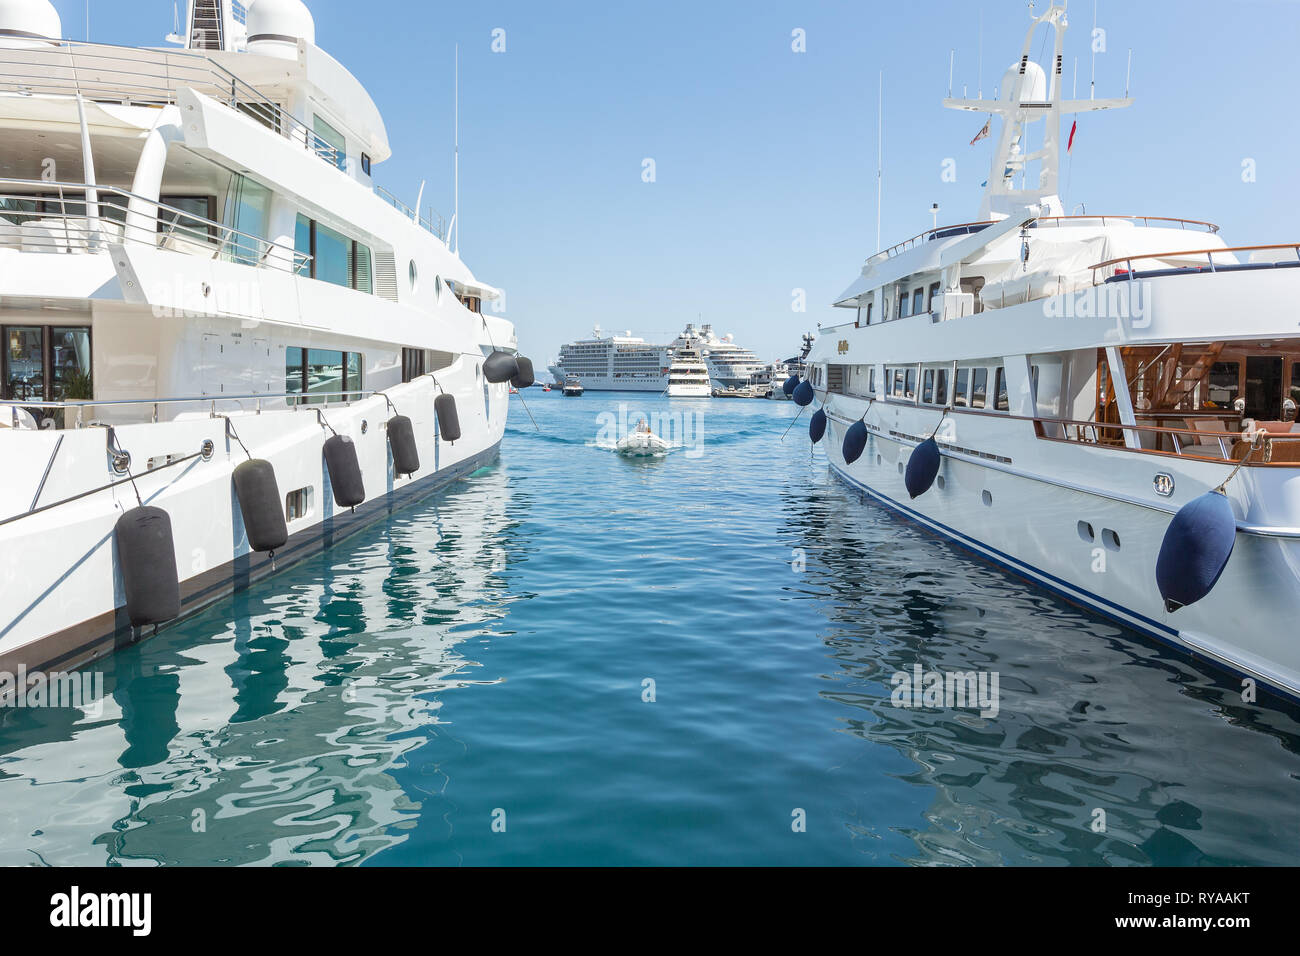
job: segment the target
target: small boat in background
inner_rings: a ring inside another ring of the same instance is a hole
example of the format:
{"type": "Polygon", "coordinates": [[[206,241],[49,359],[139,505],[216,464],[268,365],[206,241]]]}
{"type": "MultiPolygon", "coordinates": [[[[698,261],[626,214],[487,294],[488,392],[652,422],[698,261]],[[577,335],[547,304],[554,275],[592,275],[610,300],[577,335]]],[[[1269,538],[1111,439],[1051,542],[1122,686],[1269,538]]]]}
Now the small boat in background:
{"type": "Polygon", "coordinates": [[[639,423],[636,429],[624,436],[617,444],[618,453],[627,457],[654,457],[667,454],[671,449],[671,444],[665,439],[653,433],[647,421],[643,418],[639,423]]]}
{"type": "Polygon", "coordinates": [[[567,397],[575,397],[583,395],[584,389],[582,382],[575,376],[571,375],[566,377],[563,387],[563,395],[567,397]]]}

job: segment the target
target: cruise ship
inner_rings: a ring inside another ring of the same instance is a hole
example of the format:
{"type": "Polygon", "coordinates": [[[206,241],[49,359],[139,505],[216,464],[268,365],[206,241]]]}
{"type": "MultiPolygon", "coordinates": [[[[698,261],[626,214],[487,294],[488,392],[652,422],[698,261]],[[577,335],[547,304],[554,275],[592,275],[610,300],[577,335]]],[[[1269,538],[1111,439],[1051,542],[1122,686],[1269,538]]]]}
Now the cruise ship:
{"type": "Polygon", "coordinates": [[[710,323],[697,328],[692,322],[674,341],[665,345],[651,344],[627,331],[622,335],[605,335],[599,325],[593,331],[593,337],[565,345],[556,363],[548,367],[555,383],[560,385],[568,375],[578,375],[587,390],[663,392],[668,384],[669,372],[676,350],[685,349],[698,351],[708,367],[710,382],[716,388],[736,388],[754,383],[765,367],[753,352],[736,344],[731,336],[718,336],[710,323]]]}
{"type": "Polygon", "coordinates": [[[3,0],[0,9],[0,318],[5,346],[0,404],[0,456],[7,462],[0,513],[0,672],[74,669],[343,540],[367,524],[495,460],[504,431],[510,387],[532,384],[531,362],[517,354],[514,326],[495,309],[501,292],[477,278],[460,257],[455,216],[448,225],[396,200],[373,177],[392,152],[381,112],[360,81],[316,43],[315,20],[301,0],[189,0],[175,50],[65,41],[59,14],[47,0],[3,0]]]}
{"type": "Polygon", "coordinates": [[[1300,696],[1300,469],[1300,347],[1296,311],[1300,296],[1300,245],[1228,245],[1214,224],[1183,218],[1065,213],[1057,186],[1063,154],[1062,116],[1131,106],[1129,98],[1072,100],[1061,95],[1066,5],[1056,1],[1032,23],[996,99],[947,99],[943,105],[1000,121],[997,146],[977,220],[932,229],[873,255],[834,304],[850,313],[848,320],[822,329],[808,360],[806,379],[785,383],[800,404],[821,403],[808,424],[811,439],[823,442],[832,472],[872,500],[1071,601],[1233,672],[1248,687],[1263,685],[1290,697],[1300,696]],[[1051,53],[1044,66],[1030,59],[1039,32],[1051,53]]]}

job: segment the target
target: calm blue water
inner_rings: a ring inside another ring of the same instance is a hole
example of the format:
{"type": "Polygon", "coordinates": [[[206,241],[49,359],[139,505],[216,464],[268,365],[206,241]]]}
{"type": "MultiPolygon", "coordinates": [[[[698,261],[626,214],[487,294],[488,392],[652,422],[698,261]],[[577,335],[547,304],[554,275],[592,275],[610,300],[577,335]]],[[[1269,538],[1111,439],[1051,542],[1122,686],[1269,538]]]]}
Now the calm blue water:
{"type": "Polygon", "coordinates": [[[516,399],[500,465],[108,662],[103,712],[13,710],[0,717],[0,864],[1092,864],[1295,863],[1300,842],[1300,715],[1294,707],[1242,704],[1236,681],[1047,596],[897,519],[830,478],[800,423],[780,442],[794,409],[789,403],[635,401],[647,413],[678,413],[680,448],[663,460],[625,461],[603,446],[601,413],[616,412],[619,398],[599,393],[574,400],[531,392],[536,432],[516,399]],[[971,709],[901,709],[890,704],[890,676],[920,663],[925,670],[998,672],[1001,710],[988,718],[971,709]]]}

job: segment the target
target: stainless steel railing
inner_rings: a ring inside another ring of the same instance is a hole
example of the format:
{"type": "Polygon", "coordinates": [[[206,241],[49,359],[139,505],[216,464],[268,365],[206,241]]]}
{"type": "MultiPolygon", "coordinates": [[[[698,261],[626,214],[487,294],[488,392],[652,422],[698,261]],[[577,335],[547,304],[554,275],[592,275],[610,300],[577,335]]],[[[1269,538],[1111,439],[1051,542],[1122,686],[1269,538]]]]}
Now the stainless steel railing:
{"type": "MultiPolygon", "coordinates": [[[[262,414],[265,402],[286,402],[289,410],[346,405],[384,393],[379,391],[358,389],[347,391],[325,392],[298,392],[186,397],[155,399],[45,401],[29,401],[14,399],[0,399],[0,409],[8,408],[10,420],[14,428],[21,428],[24,420],[20,412],[27,409],[75,411],[75,417],[70,424],[65,417],[62,427],[82,428],[86,426],[83,413],[88,409],[143,408],[150,413],[139,422],[157,423],[162,406],[194,405],[208,408],[210,417],[218,417],[218,406],[230,403],[238,404],[239,410],[262,414]]],[[[272,410],[283,411],[287,408],[278,406],[272,410]]],[[[49,418],[56,424],[48,427],[58,427],[57,419],[49,418]]],[[[124,424],[118,420],[113,424],[124,424]]]]}
{"type": "Polygon", "coordinates": [[[47,46],[0,50],[0,90],[27,96],[82,96],[92,101],[138,105],[175,105],[178,90],[187,87],[214,98],[247,115],[268,128],[304,146],[325,161],[341,169],[345,161],[345,154],[325,141],[315,131],[219,63],[199,52],[157,50],[60,40],[47,46]]]}
{"type": "Polygon", "coordinates": [[[0,178],[0,248],[17,248],[25,252],[62,254],[95,253],[116,242],[132,242],[197,256],[301,274],[310,264],[311,256],[284,244],[274,242],[117,187],[0,178]],[[88,190],[98,193],[98,202],[86,203],[88,190]],[[127,212],[133,200],[137,209],[127,212]]]}

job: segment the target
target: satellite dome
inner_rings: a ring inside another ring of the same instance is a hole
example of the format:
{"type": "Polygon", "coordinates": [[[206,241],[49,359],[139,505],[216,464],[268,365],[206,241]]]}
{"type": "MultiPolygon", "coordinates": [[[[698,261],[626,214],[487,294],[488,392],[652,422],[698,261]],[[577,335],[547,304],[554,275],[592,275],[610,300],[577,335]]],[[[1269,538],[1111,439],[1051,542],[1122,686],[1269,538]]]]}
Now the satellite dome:
{"type": "Polygon", "coordinates": [[[59,40],[62,36],[61,20],[53,4],[45,0],[0,0],[0,48],[18,48],[44,45],[50,41],[59,40]]]}
{"type": "Polygon", "coordinates": [[[293,59],[297,56],[296,50],[299,39],[315,44],[315,20],[302,0],[254,0],[247,12],[247,52],[293,59]]]}
{"type": "MultiPolygon", "coordinates": [[[[1021,102],[1032,101],[1041,102],[1047,100],[1047,77],[1042,67],[1030,60],[1026,65],[1024,83],[1020,98],[1021,102]]],[[[1008,102],[1011,98],[1019,73],[1019,63],[1014,63],[1003,75],[1000,88],[1001,99],[1008,102]]]]}

